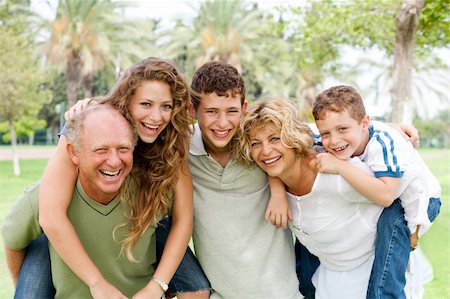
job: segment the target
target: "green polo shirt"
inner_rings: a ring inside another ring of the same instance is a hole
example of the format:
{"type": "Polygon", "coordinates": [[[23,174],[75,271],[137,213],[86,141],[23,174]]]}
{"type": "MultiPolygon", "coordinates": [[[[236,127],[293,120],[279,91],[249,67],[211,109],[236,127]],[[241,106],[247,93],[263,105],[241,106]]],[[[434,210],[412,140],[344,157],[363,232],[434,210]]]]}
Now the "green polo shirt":
{"type": "MultiPolygon", "coordinates": [[[[121,241],[129,227],[117,229],[113,238],[113,231],[116,226],[126,222],[125,209],[118,195],[107,205],[101,204],[88,197],[78,181],[68,211],[68,215],[86,251],[104,277],[124,294],[130,297],[147,285],[155,270],[156,254],[154,227],[150,227],[140,239],[133,250],[133,254],[140,263],[132,263],[121,253],[121,241]]],[[[42,232],[38,222],[38,206],[39,182],[26,188],[24,192],[16,201],[6,216],[2,228],[2,234],[6,245],[12,249],[19,250],[25,248],[30,242],[38,237],[42,232]]],[[[50,248],[53,282],[57,292],[55,298],[91,298],[89,289],[68,267],[61,259],[51,245],[50,248]]]]}

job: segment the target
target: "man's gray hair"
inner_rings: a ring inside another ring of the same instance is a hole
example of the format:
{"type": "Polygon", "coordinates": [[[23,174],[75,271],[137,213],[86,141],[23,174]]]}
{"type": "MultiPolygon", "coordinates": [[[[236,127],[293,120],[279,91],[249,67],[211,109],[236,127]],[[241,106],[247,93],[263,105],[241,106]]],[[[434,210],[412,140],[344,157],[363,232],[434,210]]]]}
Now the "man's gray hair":
{"type": "MultiPolygon", "coordinates": [[[[77,152],[80,148],[80,142],[82,139],[83,130],[84,126],[84,122],[90,113],[93,113],[100,110],[105,109],[120,113],[114,108],[107,104],[92,104],[87,107],[81,110],[76,112],[71,119],[67,121],[65,125],[66,129],[65,136],[68,143],[73,145],[74,148],[77,152]]],[[[138,136],[137,131],[134,125],[127,118],[127,120],[130,125],[130,129],[132,133],[133,141],[133,145],[135,145],[137,141],[138,136]]]]}

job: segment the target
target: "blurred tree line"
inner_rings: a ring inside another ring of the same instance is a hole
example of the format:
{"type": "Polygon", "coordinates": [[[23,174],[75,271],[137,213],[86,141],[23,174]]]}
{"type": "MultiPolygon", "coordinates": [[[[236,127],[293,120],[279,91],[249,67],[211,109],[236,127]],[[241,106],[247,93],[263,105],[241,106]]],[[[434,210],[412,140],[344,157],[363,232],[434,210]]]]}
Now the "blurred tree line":
{"type": "Polygon", "coordinates": [[[17,138],[33,142],[33,136],[37,132],[45,137],[46,142],[53,143],[60,127],[62,113],[78,99],[107,93],[123,70],[144,57],[155,56],[173,59],[189,80],[197,67],[209,60],[221,60],[233,64],[242,72],[247,86],[247,99],[254,100],[266,95],[278,95],[295,99],[304,119],[310,120],[310,108],[316,94],[325,87],[327,79],[354,85],[364,96],[375,95],[375,100],[383,96],[380,90],[390,90],[392,110],[384,118],[409,123],[414,118],[423,140],[435,140],[430,145],[449,145],[448,109],[432,119],[417,120],[418,111],[429,108],[427,101],[431,95],[449,107],[449,64],[442,57],[442,48],[447,56],[450,42],[450,3],[446,0],[351,0],[347,1],[325,0],[300,1],[298,6],[289,6],[280,2],[279,6],[269,10],[261,10],[256,2],[225,0],[206,0],[189,4],[195,15],[191,20],[179,19],[169,28],[159,19],[140,19],[127,17],[126,10],[139,3],[130,1],[94,0],[58,0],[53,19],[48,20],[31,10],[30,0],[0,0],[0,130],[3,143],[15,143],[17,138]],[[375,49],[384,54],[388,63],[367,57],[347,63],[342,58],[349,49],[369,52],[375,49]],[[364,76],[364,72],[378,73],[368,87],[360,86],[358,79],[364,76]],[[409,52],[407,57],[400,53],[409,52]]]}

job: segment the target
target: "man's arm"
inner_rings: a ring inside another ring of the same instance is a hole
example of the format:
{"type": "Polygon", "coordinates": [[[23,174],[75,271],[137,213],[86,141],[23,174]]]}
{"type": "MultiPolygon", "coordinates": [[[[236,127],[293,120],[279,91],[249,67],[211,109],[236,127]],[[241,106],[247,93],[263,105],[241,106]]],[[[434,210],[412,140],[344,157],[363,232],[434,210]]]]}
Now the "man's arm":
{"type": "Polygon", "coordinates": [[[26,249],[18,250],[14,250],[10,248],[7,246],[5,246],[5,253],[7,265],[9,269],[15,288],[17,283],[19,275],[20,270],[25,257],[26,251],[26,249]]]}

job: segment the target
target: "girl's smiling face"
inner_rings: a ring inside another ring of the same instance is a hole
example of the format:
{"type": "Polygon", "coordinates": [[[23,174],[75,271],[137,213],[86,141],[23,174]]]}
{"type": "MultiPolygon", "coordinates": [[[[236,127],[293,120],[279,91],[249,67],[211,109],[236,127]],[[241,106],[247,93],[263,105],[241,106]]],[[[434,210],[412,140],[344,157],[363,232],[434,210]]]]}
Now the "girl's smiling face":
{"type": "Polygon", "coordinates": [[[174,102],[172,94],[169,85],[161,81],[152,80],[150,81],[143,81],[132,97],[129,106],[129,110],[132,118],[136,123],[140,139],[144,142],[149,143],[153,143],[159,135],[170,122],[172,114],[174,102]]]}

